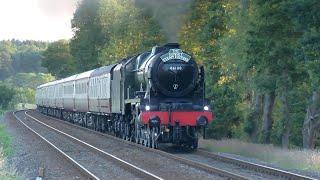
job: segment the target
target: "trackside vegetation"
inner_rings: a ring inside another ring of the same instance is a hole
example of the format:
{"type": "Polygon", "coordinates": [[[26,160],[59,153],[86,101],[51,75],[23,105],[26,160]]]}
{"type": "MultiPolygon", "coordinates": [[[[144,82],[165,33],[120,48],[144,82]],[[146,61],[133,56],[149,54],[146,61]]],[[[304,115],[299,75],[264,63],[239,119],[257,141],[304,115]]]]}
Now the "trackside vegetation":
{"type": "Polygon", "coordinates": [[[52,75],[48,74],[46,68],[42,67],[41,63],[41,59],[42,53],[47,47],[47,43],[44,42],[30,41],[8,40],[0,41],[0,113],[4,113],[7,109],[16,109],[17,103],[25,103],[34,104],[35,87],[41,84],[55,79],[52,75]]]}
{"type": "Polygon", "coordinates": [[[3,126],[5,125],[0,125],[0,141],[1,153],[3,153],[3,155],[8,156],[12,154],[13,152],[13,150],[11,146],[11,138],[6,131],[5,127],[3,126]]]}
{"type": "Polygon", "coordinates": [[[258,144],[250,143],[234,139],[224,139],[222,140],[202,140],[200,143],[202,147],[210,151],[216,152],[220,152],[238,155],[242,156],[256,159],[262,161],[267,162],[286,169],[295,169],[313,172],[320,172],[320,151],[301,149],[286,149],[280,148],[270,144],[266,145],[267,144],[258,144]]]}
{"type": "Polygon", "coordinates": [[[5,128],[1,123],[0,125],[0,179],[17,179],[18,175],[17,177],[16,171],[12,168],[9,168],[6,164],[6,159],[12,155],[13,153],[13,149],[11,145],[12,138],[11,140],[11,138],[8,134],[5,128]]]}

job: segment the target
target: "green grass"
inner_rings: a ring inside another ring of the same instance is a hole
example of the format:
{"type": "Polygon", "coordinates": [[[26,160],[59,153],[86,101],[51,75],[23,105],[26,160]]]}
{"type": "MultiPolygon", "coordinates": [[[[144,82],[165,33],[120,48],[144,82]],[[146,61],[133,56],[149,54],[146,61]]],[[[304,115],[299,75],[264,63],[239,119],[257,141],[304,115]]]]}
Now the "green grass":
{"type": "MultiPolygon", "coordinates": [[[[6,159],[12,155],[13,153],[13,149],[11,144],[12,140],[12,139],[7,132],[5,126],[1,124],[0,125],[0,179],[7,180],[21,179],[17,174],[15,168],[11,166],[6,164],[6,159]]],[[[1,115],[0,117],[1,119],[1,115]]]]}
{"type": "Polygon", "coordinates": [[[0,120],[1,118],[5,112],[6,111],[0,108],[0,120]]]}
{"type": "Polygon", "coordinates": [[[15,105],[15,110],[31,109],[35,109],[36,107],[36,105],[34,104],[23,103],[19,103],[15,105]]]}
{"type": "Polygon", "coordinates": [[[318,150],[289,149],[284,149],[270,145],[249,143],[234,139],[228,139],[226,140],[200,140],[200,146],[210,151],[217,152],[221,152],[239,155],[246,157],[253,158],[266,162],[272,163],[284,168],[292,169],[296,169],[309,171],[320,172],[320,151],[318,150]]]}
{"type": "Polygon", "coordinates": [[[3,152],[5,156],[9,156],[12,155],[13,151],[12,147],[11,146],[11,138],[6,131],[5,127],[3,126],[5,125],[0,125],[0,148],[2,148],[2,152],[3,152]]]}

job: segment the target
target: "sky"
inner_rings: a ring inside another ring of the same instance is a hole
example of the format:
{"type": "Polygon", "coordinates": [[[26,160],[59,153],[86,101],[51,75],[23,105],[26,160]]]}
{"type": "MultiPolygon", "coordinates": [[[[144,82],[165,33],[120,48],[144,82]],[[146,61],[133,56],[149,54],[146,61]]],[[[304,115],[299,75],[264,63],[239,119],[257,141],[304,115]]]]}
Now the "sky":
{"type": "Polygon", "coordinates": [[[0,0],[0,40],[16,39],[23,40],[29,40],[54,41],[62,39],[70,39],[73,35],[71,27],[71,20],[77,4],[78,0],[0,0]]]}

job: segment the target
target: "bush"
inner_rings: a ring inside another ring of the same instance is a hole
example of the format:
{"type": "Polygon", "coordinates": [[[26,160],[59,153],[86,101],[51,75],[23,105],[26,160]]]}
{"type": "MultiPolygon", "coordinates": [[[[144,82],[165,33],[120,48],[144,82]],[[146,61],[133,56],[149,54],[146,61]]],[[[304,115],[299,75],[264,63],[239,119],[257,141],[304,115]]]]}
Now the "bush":
{"type": "Polygon", "coordinates": [[[4,84],[0,83],[0,109],[7,109],[11,100],[12,100],[15,94],[15,93],[14,89],[4,84]]]}

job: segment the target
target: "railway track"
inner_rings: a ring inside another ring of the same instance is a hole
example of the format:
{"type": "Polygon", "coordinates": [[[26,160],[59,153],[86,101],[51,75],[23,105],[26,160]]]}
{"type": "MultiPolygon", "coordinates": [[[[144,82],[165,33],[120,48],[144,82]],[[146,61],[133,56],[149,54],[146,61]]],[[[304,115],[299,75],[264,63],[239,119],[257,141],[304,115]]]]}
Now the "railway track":
{"type": "MultiPolygon", "coordinates": [[[[124,169],[131,172],[137,176],[133,178],[139,177],[138,178],[157,180],[161,180],[164,179],[151,173],[134,165],[127,162],[102,150],[91,145],[68,134],[63,132],[48,125],[32,117],[32,119],[43,126],[44,126],[60,134],[76,143],[77,143],[86,149],[89,149],[100,155],[100,157],[106,158],[111,160],[115,163],[116,163],[124,169]]],[[[42,135],[16,115],[16,113],[13,113],[14,117],[28,129],[34,133],[40,138],[47,143],[64,157],[76,167],[86,178],[99,180],[100,179],[106,179],[101,177],[100,177],[87,168],[76,159],[67,154],[69,153],[63,150],[63,149],[54,144],[56,143],[50,141],[45,137],[42,135]]],[[[82,151],[86,151],[84,150],[79,150],[82,151]]]]}
{"type": "MultiPolygon", "coordinates": [[[[208,174],[212,174],[211,178],[208,179],[217,178],[214,176],[219,176],[228,179],[250,179],[246,177],[238,174],[236,174],[226,170],[210,166],[194,161],[193,161],[162,151],[145,147],[131,142],[120,139],[110,135],[95,131],[73,124],[54,118],[46,116],[48,118],[56,120],[60,123],[66,124],[75,128],[79,128],[85,131],[87,131],[96,135],[102,136],[105,138],[111,139],[118,142],[120,141],[121,142],[132,147],[133,146],[141,150],[153,153],[155,153],[161,156],[161,157],[165,157],[172,160],[199,170],[207,172],[208,174]]],[[[30,118],[41,122],[38,123],[43,123],[45,122],[38,120],[41,118],[33,116],[26,112],[25,114],[30,118]]]]}
{"type": "MultiPolygon", "coordinates": [[[[134,143],[117,138],[113,136],[95,131],[73,124],[51,117],[45,116],[51,119],[57,120],[62,123],[79,128],[92,133],[110,138],[138,148],[143,150],[157,153],[163,156],[168,158],[173,159],[184,164],[206,171],[213,174],[217,174],[226,178],[231,179],[279,179],[279,178],[286,179],[315,179],[310,177],[309,177],[289,172],[269,167],[244,161],[223,156],[214,153],[208,152],[200,149],[196,152],[192,154],[202,156],[208,159],[212,159],[218,161],[222,163],[233,164],[231,165],[237,166],[241,169],[256,172],[262,174],[260,178],[256,178],[261,175],[255,177],[253,176],[248,176],[241,174],[225,170],[220,168],[214,167],[207,163],[200,162],[196,160],[180,156],[179,155],[170,153],[160,150],[148,148],[134,143]]],[[[31,118],[35,118],[32,116],[26,112],[26,115],[31,118]]]]}
{"type": "Polygon", "coordinates": [[[228,157],[211,152],[206,151],[202,149],[198,149],[196,153],[198,155],[217,160],[228,163],[231,163],[239,166],[244,168],[253,169],[256,171],[263,173],[265,173],[283,178],[287,179],[312,180],[317,180],[314,178],[310,177],[282,170],[271,167],[266,166],[250,162],[234,158],[228,157]]]}
{"type": "Polygon", "coordinates": [[[29,130],[38,136],[38,137],[49,145],[63,157],[66,159],[82,173],[86,178],[91,179],[100,179],[92,173],[80,164],[74,159],[72,158],[64,152],[63,151],[48,140],[33,129],[21,120],[16,114],[18,112],[13,112],[13,116],[23,125],[29,130]]]}

